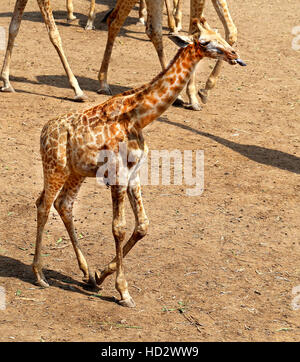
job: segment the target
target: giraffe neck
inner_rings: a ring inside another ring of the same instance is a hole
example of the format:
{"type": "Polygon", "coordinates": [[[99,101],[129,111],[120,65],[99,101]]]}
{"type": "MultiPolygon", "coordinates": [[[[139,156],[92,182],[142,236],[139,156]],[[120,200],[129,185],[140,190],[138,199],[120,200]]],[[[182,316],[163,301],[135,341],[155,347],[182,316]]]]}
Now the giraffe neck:
{"type": "Polygon", "coordinates": [[[134,123],[137,128],[142,129],[161,115],[176,99],[187,83],[198,62],[204,57],[199,50],[192,44],[180,49],[173,60],[168,67],[149,83],[148,87],[142,87],[141,90],[134,94],[137,104],[135,108],[136,119],[134,123]]]}

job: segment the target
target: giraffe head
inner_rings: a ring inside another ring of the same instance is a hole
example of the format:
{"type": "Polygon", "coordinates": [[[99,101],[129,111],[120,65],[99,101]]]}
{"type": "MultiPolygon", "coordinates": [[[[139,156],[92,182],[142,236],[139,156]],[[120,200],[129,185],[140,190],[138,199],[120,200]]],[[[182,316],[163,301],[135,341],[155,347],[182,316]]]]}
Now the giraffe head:
{"type": "Polygon", "coordinates": [[[226,61],[231,65],[238,64],[242,66],[246,66],[246,64],[240,59],[235,51],[222,37],[217,30],[213,30],[209,25],[205,19],[201,16],[200,20],[194,19],[192,23],[194,30],[191,36],[182,36],[175,34],[169,35],[169,38],[179,46],[181,47],[185,47],[190,44],[194,44],[196,51],[202,56],[216,59],[220,59],[226,61]]]}

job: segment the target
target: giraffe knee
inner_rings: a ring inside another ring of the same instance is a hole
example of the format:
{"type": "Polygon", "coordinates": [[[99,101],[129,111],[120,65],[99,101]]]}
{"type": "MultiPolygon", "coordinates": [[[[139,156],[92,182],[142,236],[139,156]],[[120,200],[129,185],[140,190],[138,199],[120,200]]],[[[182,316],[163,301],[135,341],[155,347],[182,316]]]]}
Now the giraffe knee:
{"type": "Polygon", "coordinates": [[[136,232],[140,238],[144,237],[147,233],[148,231],[149,223],[148,219],[146,220],[142,223],[139,224],[136,229],[136,232]]]}
{"type": "Polygon", "coordinates": [[[231,46],[236,43],[237,39],[237,29],[235,26],[232,30],[231,28],[228,38],[228,42],[231,46]]]}
{"type": "Polygon", "coordinates": [[[147,25],[146,28],[146,34],[151,41],[153,38],[153,32],[151,27],[147,25]]]}
{"type": "Polygon", "coordinates": [[[41,205],[42,204],[45,192],[46,191],[42,191],[42,192],[38,198],[37,199],[35,203],[37,208],[39,208],[41,205]]]}
{"type": "Polygon", "coordinates": [[[49,32],[49,36],[52,43],[55,47],[60,47],[61,45],[61,39],[59,33],[57,29],[53,30],[50,30],[49,32]]]}
{"type": "Polygon", "coordinates": [[[9,35],[14,38],[15,38],[18,33],[20,27],[20,23],[15,21],[12,21],[9,27],[9,35]]]}
{"type": "Polygon", "coordinates": [[[62,218],[64,218],[68,216],[69,215],[71,215],[72,205],[69,204],[66,199],[58,196],[54,203],[54,206],[57,211],[62,218]]]}
{"type": "Polygon", "coordinates": [[[54,202],[54,207],[59,214],[61,213],[62,207],[62,201],[58,196],[54,202]]]}
{"type": "Polygon", "coordinates": [[[117,223],[119,224],[113,223],[113,227],[112,228],[113,234],[115,238],[115,239],[123,241],[125,237],[126,231],[126,225],[122,223],[123,224],[117,223]]]}
{"type": "Polygon", "coordinates": [[[215,87],[216,82],[216,78],[211,76],[207,81],[206,85],[206,89],[209,90],[210,90],[215,87]]]}

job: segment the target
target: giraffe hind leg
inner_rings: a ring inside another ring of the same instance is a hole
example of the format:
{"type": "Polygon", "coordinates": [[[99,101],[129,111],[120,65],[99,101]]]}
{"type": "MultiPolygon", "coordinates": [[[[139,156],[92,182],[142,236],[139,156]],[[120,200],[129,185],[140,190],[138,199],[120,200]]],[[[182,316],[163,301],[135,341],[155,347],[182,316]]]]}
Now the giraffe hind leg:
{"type": "Polygon", "coordinates": [[[32,266],[33,271],[36,277],[36,283],[42,287],[48,287],[49,285],[43,273],[42,269],[41,254],[43,234],[44,228],[46,223],[48,219],[50,209],[53,203],[55,197],[57,193],[62,186],[66,178],[62,175],[56,175],[51,177],[45,177],[44,188],[42,192],[36,202],[37,212],[37,230],[34,259],[32,266]]]}
{"type": "Polygon", "coordinates": [[[98,78],[100,85],[99,89],[96,91],[100,94],[112,95],[112,92],[107,82],[107,76],[109,65],[114,43],[120,29],[128,15],[130,11],[133,7],[136,1],[137,0],[129,0],[125,1],[121,0],[118,0],[116,6],[110,14],[107,20],[108,25],[108,29],[106,46],[100,69],[98,74],[98,78]]]}
{"type": "Polygon", "coordinates": [[[89,270],[88,265],[80,247],[75,231],[72,212],[74,202],[77,195],[79,191],[81,185],[85,178],[79,175],[73,174],[69,175],[62,188],[54,203],[55,208],[59,214],[65,226],[71,240],[76,256],[80,270],[83,272],[83,281],[93,287],[97,286],[95,281],[92,275],[89,270]]]}
{"type": "MultiPolygon", "coordinates": [[[[225,33],[225,38],[228,43],[232,46],[236,42],[237,38],[237,30],[234,24],[229,11],[227,3],[225,0],[212,0],[213,5],[216,11],[218,16],[222,23],[224,27],[225,33]]],[[[222,60],[218,60],[215,65],[214,68],[208,78],[204,89],[199,89],[198,94],[204,104],[207,103],[209,93],[215,86],[220,74],[223,62],[222,60]]]]}
{"type": "Polygon", "coordinates": [[[76,17],[73,12],[73,1],[71,0],[66,0],[67,14],[67,20],[68,22],[72,22],[72,21],[76,20],[76,17]]]}
{"type": "Polygon", "coordinates": [[[87,23],[85,27],[85,30],[91,30],[95,29],[94,22],[96,16],[95,9],[95,0],[91,0],[89,12],[88,19],[87,23]]]}
{"type": "Polygon", "coordinates": [[[37,0],[47,29],[49,34],[50,41],[51,41],[59,56],[68,78],[70,85],[75,92],[75,96],[74,101],[84,101],[88,98],[83,92],[80,87],[76,78],[73,73],[66,57],[64,53],[60,35],[55,22],[49,0],[37,0]]]}

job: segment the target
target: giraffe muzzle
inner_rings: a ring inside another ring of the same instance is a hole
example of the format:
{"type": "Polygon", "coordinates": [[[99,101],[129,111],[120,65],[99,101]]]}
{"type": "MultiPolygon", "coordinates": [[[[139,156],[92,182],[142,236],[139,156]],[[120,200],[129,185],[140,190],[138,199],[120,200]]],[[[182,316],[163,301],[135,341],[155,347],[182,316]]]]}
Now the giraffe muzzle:
{"type": "Polygon", "coordinates": [[[239,59],[235,59],[235,62],[239,64],[241,66],[246,66],[247,64],[245,62],[238,58],[239,59]]]}

